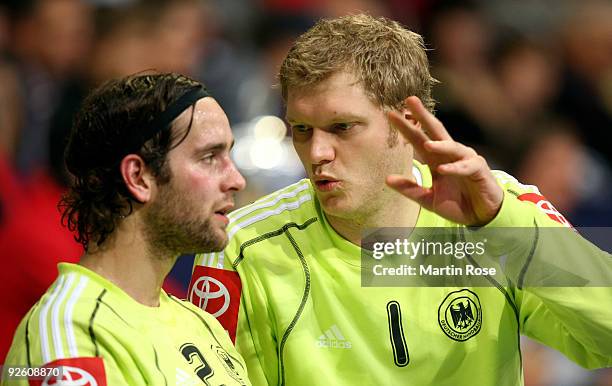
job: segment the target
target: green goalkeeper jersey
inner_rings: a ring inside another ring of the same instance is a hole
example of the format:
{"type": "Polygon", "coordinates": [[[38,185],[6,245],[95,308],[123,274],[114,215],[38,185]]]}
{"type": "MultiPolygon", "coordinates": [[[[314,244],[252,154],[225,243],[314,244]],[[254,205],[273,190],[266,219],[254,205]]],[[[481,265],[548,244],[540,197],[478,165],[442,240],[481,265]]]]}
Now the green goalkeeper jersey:
{"type": "Polygon", "coordinates": [[[59,276],[46,293],[24,318],[17,330],[5,363],[2,385],[38,384],[121,385],[249,385],[245,364],[222,327],[215,318],[199,309],[162,291],[159,307],[148,307],[136,301],[114,284],[82,266],[63,263],[59,265],[59,276]],[[16,377],[15,368],[37,368],[42,366],[61,368],[60,375],[49,370],[50,379],[30,379],[16,377]]]}
{"type": "MultiPolygon", "coordinates": [[[[303,180],[233,212],[228,230],[230,242],[224,252],[196,256],[189,295],[191,301],[215,315],[230,333],[247,364],[251,381],[255,385],[333,385],[498,386],[523,384],[520,343],[522,333],[558,350],[582,366],[590,368],[612,366],[612,288],[601,287],[520,288],[510,282],[478,287],[362,287],[361,249],[337,234],[327,221],[310,182],[303,180]],[[459,327],[453,314],[466,316],[467,323],[459,327]]],[[[505,227],[560,227],[568,223],[539,193],[535,187],[522,185],[504,172],[493,172],[504,190],[504,201],[497,217],[484,228],[505,227]]],[[[592,264],[609,281],[612,271],[610,255],[597,249],[569,228],[563,240],[556,240],[562,254],[568,245],[584,253],[583,265],[592,264]]],[[[445,227],[468,230],[421,207],[416,227],[445,227]]],[[[415,162],[414,175],[421,184],[429,186],[431,178],[428,168],[415,162]]],[[[528,259],[545,252],[537,239],[525,240],[528,259]]]]}

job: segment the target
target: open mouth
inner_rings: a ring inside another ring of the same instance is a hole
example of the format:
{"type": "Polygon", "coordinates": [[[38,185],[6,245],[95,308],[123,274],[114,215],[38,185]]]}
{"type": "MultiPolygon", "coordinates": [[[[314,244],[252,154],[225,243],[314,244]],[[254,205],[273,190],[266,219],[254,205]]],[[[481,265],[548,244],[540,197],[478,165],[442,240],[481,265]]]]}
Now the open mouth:
{"type": "Polygon", "coordinates": [[[339,181],[335,180],[322,179],[317,181],[316,180],[315,184],[318,190],[323,191],[330,191],[338,187],[339,183],[339,181]]]}
{"type": "Polygon", "coordinates": [[[226,224],[229,223],[228,213],[230,212],[233,207],[233,205],[228,205],[214,212],[215,217],[219,219],[226,224]]]}
{"type": "Polygon", "coordinates": [[[220,221],[226,226],[229,224],[229,219],[224,211],[218,211],[216,212],[215,213],[215,218],[220,221]]]}

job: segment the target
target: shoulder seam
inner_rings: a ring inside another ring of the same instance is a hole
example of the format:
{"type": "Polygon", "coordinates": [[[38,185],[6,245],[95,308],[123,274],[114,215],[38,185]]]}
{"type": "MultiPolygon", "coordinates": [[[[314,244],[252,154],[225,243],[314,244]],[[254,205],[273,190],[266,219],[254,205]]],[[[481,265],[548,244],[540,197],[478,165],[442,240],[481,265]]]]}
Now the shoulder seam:
{"type": "Polygon", "coordinates": [[[537,223],[534,218],[533,222],[535,230],[535,234],[531,249],[527,258],[520,272],[517,283],[517,288],[521,290],[523,289],[524,282],[527,271],[533,259],[539,240],[539,227],[537,223]]]}
{"type": "Polygon", "coordinates": [[[96,300],[96,304],[89,321],[89,332],[90,336],[95,348],[95,356],[98,357],[100,356],[99,349],[96,339],[95,334],[93,329],[94,321],[96,315],[98,310],[103,296],[106,294],[107,290],[103,289],[99,296],[98,296],[96,300]]]}
{"type": "Polygon", "coordinates": [[[131,328],[135,328],[131,325],[117,312],[107,303],[104,301],[100,299],[99,303],[105,306],[122,321],[129,327],[131,328]]]}
{"type": "Polygon", "coordinates": [[[268,232],[255,238],[248,240],[241,244],[239,249],[239,253],[236,259],[232,264],[232,268],[236,269],[239,264],[244,260],[244,252],[246,248],[265,240],[270,238],[275,237],[280,235],[290,228],[297,228],[298,230],[302,230],[306,228],[310,225],[318,221],[318,217],[313,217],[301,224],[298,224],[294,222],[288,223],[282,226],[282,227],[270,232],[268,232]]]}
{"type": "MultiPolygon", "coordinates": [[[[228,233],[228,239],[231,240],[238,231],[265,219],[279,214],[287,210],[293,210],[298,209],[306,202],[312,200],[312,196],[308,193],[300,197],[295,201],[282,203],[276,208],[249,218],[240,223],[235,225],[228,233]]],[[[224,251],[221,251],[218,255],[218,267],[223,267],[223,261],[225,257],[224,251]]],[[[231,264],[234,266],[235,262],[231,264]]]]}

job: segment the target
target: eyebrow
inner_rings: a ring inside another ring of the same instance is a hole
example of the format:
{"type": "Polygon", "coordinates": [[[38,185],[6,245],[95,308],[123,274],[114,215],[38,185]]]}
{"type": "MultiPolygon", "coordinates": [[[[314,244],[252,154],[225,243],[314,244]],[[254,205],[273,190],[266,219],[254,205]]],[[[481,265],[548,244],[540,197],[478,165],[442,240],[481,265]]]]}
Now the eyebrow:
{"type": "MultiPolygon", "coordinates": [[[[356,116],[351,116],[345,115],[343,116],[339,116],[326,122],[325,126],[332,125],[338,123],[359,123],[364,122],[364,119],[356,116]]],[[[303,121],[295,121],[287,119],[287,123],[290,125],[294,125],[294,124],[298,123],[302,125],[312,125],[307,122],[303,121]]]]}
{"type": "MultiPolygon", "coordinates": [[[[363,122],[365,118],[352,114],[338,114],[337,116],[333,117],[334,118],[328,121],[328,122],[332,124],[334,123],[347,122],[363,122]]],[[[285,119],[289,124],[292,124],[297,122],[299,123],[303,123],[306,121],[298,120],[294,120],[293,118],[286,116],[285,119]]]]}
{"type": "MultiPolygon", "coordinates": [[[[205,147],[194,150],[196,154],[200,154],[212,151],[221,151],[226,149],[227,147],[227,142],[220,142],[216,143],[213,143],[205,146],[205,147]]],[[[232,139],[232,140],[229,146],[229,151],[233,148],[235,143],[235,139],[232,139]]]]}

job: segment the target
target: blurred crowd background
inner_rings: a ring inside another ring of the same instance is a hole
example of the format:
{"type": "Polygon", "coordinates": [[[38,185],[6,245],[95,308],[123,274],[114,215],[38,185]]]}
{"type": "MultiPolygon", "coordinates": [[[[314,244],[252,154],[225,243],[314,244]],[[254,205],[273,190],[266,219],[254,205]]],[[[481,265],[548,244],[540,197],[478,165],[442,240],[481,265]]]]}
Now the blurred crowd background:
{"type": "MultiPolygon", "coordinates": [[[[74,115],[87,91],[106,79],[149,70],[181,72],[204,82],[229,116],[237,141],[233,157],[247,178],[248,188],[237,200],[241,205],[304,176],[282,120],[283,106],[278,89],[274,88],[277,70],[292,41],[319,18],[363,11],[392,18],[425,36],[434,76],[441,82],[433,91],[438,104],[436,113],[454,138],[476,148],[494,168],[508,171],[524,183],[535,184],[575,226],[608,226],[612,220],[612,53],[612,1],[527,0],[455,1],[415,0],[207,0],[139,1],[117,0],[1,0],[0,5],[0,256],[5,264],[0,277],[2,324],[0,331],[0,364],[19,320],[55,278],[57,261],[77,261],[82,249],[62,226],[56,205],[68,180],[62,165],[63,146],[74,115]]],[[[525,338],[523,348],[526,385],[612,385],[611,371],[586,372],[552,351],[525,338]]],[[[182,257],[165,288],[184,297],[193,257],[182,257]]]]}

